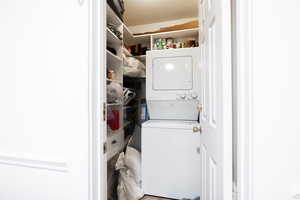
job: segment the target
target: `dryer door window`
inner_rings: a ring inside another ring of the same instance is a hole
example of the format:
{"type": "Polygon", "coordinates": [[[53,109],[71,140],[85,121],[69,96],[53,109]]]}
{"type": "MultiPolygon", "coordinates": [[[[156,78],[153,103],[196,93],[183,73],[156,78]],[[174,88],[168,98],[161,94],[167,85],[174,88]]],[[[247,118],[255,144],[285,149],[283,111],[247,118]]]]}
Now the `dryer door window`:
{"type": "Polygon", "coordinates": [[[193,60],[191,56],[188,56],[184,57],[180,57],[158,58],[154,58],[152,67],[153,72],[153,79],[152,81],[154,90],[189,90],[193,89],[193,60]]]}

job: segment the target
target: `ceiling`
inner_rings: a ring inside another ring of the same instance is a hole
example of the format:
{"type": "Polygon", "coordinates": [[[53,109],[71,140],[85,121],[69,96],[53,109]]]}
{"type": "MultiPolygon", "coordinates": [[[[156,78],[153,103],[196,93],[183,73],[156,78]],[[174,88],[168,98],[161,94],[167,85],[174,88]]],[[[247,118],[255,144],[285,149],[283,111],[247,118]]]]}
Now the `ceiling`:
{"type": "Polygon", "coordinates": [[[125,22],[128,26],[132,26],[145,24],[156,23],[166,21],[175,20],[183,18],[198,17],[198,10],[197,6],[198,4],[198,0],[124,0],[125,4],[125,22]]]}

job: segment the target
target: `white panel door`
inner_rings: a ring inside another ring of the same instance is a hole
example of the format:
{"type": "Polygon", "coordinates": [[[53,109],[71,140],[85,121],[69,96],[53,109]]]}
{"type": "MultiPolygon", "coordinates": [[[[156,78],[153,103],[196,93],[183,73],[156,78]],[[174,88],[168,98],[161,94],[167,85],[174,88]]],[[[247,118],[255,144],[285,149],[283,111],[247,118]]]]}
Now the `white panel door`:
{"type": "Polygon", "coordinates": [[[0,200],[89,200],[89,146],[88,95],[89,57],[88,53],[89,47],[88,43],[89,37],[89,0],[52,0],[48,1],[34,0],[0,0],[0,7],[0,67],[0,181],[0,200]]]}
{"type": "Polygon", "coordinates": [[[200,140],[201,144],[201,172],[202,176],[201,193],[201,199],[206,200],[229,200],[232,196],[232,140],[231,126],[232,120],[231,101],[231,45],[230,0],[199,0],[200,10],[199,14],[201,35],[200,39],[201,49],[201,102],[203,107],[200,118],[202,128],[202,132],[200,140]]]}

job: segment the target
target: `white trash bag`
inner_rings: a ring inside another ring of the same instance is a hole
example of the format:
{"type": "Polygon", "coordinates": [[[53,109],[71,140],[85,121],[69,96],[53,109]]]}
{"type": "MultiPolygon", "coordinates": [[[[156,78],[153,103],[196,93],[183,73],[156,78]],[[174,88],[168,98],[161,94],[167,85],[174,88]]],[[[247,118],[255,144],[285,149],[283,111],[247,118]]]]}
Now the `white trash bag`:
{"type": "Polygon", "coordinates": [[[127,57],[124,55],[123,54],[124,61],[123,66],[124,64],[124,74],[125,76],[134,77],[145,77],[146,75],[146,67],[142,62],[135,58],[131,57],[127,57]]]}
{"type": "Polygon", "coordinates": [[[119,182],[117,190],[118,192],[118,199],[121,200],[137,200],[141,199],[144,195],[144,194],[141,188],[141,157],[140,153],[133,148],[129,147],[127,147],[126,155],[123,153],[120,154],[118,160],[116,164],[116,170],[118,170],[120,174],[119,178],[119,182]]]}
{"type": "Polygon", "coordinates": [[[112,82],[108,85],[107,86],[107,101],[110,103],[121,103],[121,102],[123,95],[123,89],[121,85],[117,83],[113,82],[112,82]]]}

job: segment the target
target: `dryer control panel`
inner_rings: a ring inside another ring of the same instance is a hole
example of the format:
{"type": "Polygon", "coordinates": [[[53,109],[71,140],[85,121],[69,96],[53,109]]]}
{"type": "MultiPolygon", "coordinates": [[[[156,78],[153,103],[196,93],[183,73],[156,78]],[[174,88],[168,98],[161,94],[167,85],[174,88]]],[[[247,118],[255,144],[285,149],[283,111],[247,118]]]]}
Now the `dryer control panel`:
{"type": "Polygon", "coordinates": [[[195,92],[193,93],[187,93],[177,94],[177,96],[176,100],[198,100],[199,98],[198,94],[195,92]]]}

